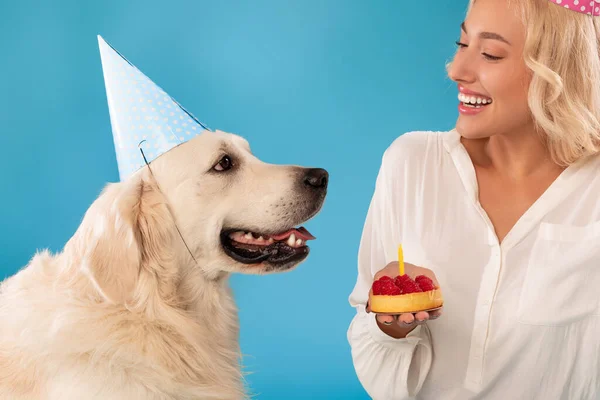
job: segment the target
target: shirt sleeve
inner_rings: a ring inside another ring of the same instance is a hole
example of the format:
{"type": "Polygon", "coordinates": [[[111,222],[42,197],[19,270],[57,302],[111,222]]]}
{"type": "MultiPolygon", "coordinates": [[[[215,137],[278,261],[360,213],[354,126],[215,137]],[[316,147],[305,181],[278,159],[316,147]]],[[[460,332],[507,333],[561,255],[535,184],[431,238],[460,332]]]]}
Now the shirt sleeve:
{"type": "Polygon", "coordinates": [[[384,154],[375,185],[375,190],[370,203],[362,233],[358,255],[358,277],[354,288],[349,297],[350,305],[356,309],[356,314],[350,324],[347,334],[355,370],[358,378],[367,393],[375,400],[400,400],[413,398],[419,391],[429,371],[432,358],[431,339],[427,327],[423,325],[416,328],[404,339],[395,339],[382,332],[378,326],[374,314],[365,311],[371,284],[375,273],[397,258],[397,246],[401,241],[401,229],[402,191],[393,188],[401,188],[404,172],[389,148],[384,154]]]}

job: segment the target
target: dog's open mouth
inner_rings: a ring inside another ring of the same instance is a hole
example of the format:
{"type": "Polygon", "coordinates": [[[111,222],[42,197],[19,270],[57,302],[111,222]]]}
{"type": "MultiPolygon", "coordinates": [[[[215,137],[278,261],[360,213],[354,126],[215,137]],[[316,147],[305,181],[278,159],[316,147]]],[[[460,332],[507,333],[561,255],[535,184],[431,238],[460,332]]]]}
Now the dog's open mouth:
{"type": "Polygon", "coordinates": [[[308,255],[309,249],[305,242],[316,238],[303,227],[299,228],[293,228],[286,231],[271,235],[241,230],[226,230],[221,233],[221,240],[225,253],[235,260],[247,264],[252,264],[264,262],[268,262],[272,264],[282,264],[300,260],[304,258],[308,255]]]}

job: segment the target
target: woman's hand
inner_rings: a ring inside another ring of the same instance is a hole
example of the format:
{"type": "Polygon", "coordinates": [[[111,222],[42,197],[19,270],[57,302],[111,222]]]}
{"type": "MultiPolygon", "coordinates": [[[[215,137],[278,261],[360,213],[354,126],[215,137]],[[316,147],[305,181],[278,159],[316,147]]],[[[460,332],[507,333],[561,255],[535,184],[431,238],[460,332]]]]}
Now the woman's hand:
{"type": "MultiPolygon", "coordinates": [[[[375,316],[379,327],[383,332],[392,337],[397,338],[403,338],[417,326],[426,322],[438,318],[441,314],[441,309],[429,313],[424,311],[414,313],[406,313],[398,315],[384,314],[379,314],[375,316]]],[[[405,273],[414,279],[417,275],[424,275],[432,279],[435,285],[440,286],[434,274],[431,270],[413,265],[405,262],[405,273]]],[[[398,262],[391,262],[384,268],[376,273],[374,277],[374,281],[384,276],[388,276],[394,278],[399,275],[399,267],[398,262]]],[[[367,312],[371,312],[369,304],[367,304],[367,312]]]]}

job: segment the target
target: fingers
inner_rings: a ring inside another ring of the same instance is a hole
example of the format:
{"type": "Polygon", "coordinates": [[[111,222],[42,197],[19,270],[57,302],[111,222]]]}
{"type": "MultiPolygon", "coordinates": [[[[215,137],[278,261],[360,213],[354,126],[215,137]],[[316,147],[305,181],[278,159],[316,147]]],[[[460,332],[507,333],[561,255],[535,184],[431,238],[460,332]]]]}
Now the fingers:
{"type": "Polygon", "coordinates": [[[442,314],[442,309],[438,309],[440,310],[431,311],[429,314],[429,319],[432,320],[439,318],[442,314]]]}
{"type": "Polygon", "coordinates": [[[385,325],[391,325],[394,323],[396,323],[403,327],[409,327],[413,325],[417,325],[422,324],[430,320],[437,319],[441,314],[441,310],[437,310],[430,313],[423,311],[414,314],[410,313],[404,313],[399,315],[381,314],[376,315],[377,321],[385,325]]]}
{"type": "Polygon", "coordinates": [[[412,325],[415,321],[415,315],[408,313],[398,315],[378,314],[376,317],[377,321],[385,325],[392,325],[393,323],[397,323],[401,325],[407,326],[412,325]]]}
{"type": "Polygon", "coordinates": [[[417,323],[419,323],[426,322],[430,317],[429,313],[427,312],[422,311],[415,314],[415,319],[417,323]]]}
{"type": "Polygon", "coordinates": [[[376,315],[376,317],[377,321],[385,325],[392,325],[396,320],[397,316],[393,315],[389,315],[380,314],[376,315]]]}
{"type": "Polygon", "coordinates": [[[410,313],[401,314],[398,318],[399,323],[403,324],[406,326],[422,324],[426,322],[429,318],[429,314],[426,312],[419,312],[414,314],[410,313]]]}
{"type": "Polygon", "coordinates": [[[400,324],[409,325],[413,324],[415,321],[415,316],[411,313],[403,313],[405,314],[400,314],[398,318],[398,321],[400,324]]]}

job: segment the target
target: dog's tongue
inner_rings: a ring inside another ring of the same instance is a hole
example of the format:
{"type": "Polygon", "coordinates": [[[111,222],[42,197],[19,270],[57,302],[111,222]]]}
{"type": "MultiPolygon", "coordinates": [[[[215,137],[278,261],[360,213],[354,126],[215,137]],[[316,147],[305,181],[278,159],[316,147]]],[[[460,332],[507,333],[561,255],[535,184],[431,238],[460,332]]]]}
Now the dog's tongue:
{"type": "Polygon", "coordinates": [[[287,239],[292,233],[295,234],[296,238],[299,238],[305,241],[309,240],[316,239],[310,232],[303,227],[301,227],[297,229],[291,229],[285,232],[270,236],[275,240],[280,240],[287,239]]]}

